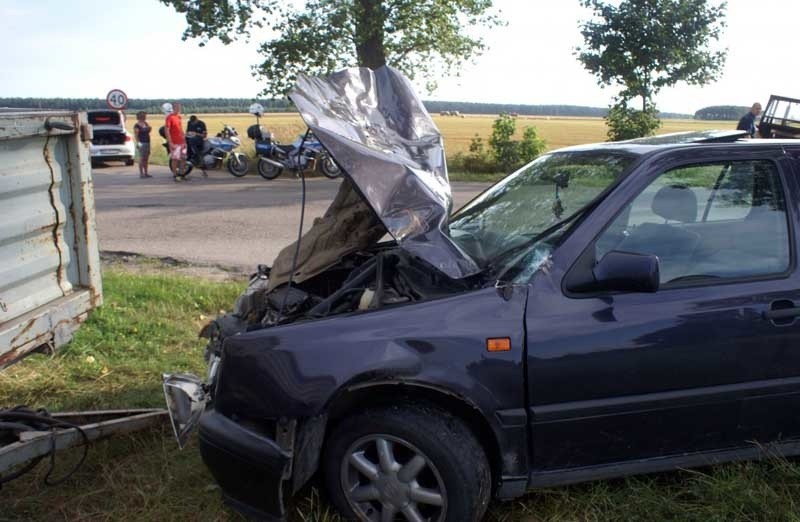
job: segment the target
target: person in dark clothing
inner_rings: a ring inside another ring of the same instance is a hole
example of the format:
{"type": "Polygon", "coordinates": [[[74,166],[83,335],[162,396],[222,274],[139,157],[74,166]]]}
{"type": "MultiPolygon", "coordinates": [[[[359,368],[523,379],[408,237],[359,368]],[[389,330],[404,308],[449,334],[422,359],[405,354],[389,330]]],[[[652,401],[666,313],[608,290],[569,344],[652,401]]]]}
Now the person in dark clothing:
{"type": "Polygon", "coordinates": [[[189,157],[196,166],[201,167],[205,176],[205,169],[203,169],[202,159],[199,157],[202,151],[203,143],[207,136],[207,129],[205,124],[202,120],[198,119],[196,115],[191,115],[187,125],[186,134],[189,157]]]}
{"type": "Polygon", "coordinates": [[[756,132],[755,118],[761,113],[762,108],[761,104],[756,102],[752,106],[750,110],[740,119],[737,126],[737,130],[747,131],[750,137],[754,137],[756,132]]]}
{"type": "Polygon", "coordinates": [[[139,168],[140,178],[148,178],[153,177],[148,173],[150,150],[150,133],[152,129],[146,119],[146,114],[143,110],[136,113],[137,122],[134,126],[137,147],[139,154],[139,168]]]}

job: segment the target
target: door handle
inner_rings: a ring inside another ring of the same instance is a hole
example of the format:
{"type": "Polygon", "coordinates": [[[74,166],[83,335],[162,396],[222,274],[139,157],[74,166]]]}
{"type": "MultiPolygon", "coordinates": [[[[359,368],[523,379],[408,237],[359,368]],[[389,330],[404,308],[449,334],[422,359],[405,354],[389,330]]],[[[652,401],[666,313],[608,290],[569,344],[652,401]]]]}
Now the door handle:
{"type": "Polygon", "coordinates": [[[800,307],[792,307],[794,308],[773,309],[766,311],[762,312],[762,317],[767,320],[776,320],[792,318],[800,316],[800,307]]]}
{"type": "Polygon", "coordinates": [[[762,312],[762,317],[766,320],[770,321],[774,326],[784,326],[793,324],[798,316],[800,316],[800,307],[796,307],[794,302],[792,300],[784,299],[780,299],[770,303],[769,310],[762,312]]]}

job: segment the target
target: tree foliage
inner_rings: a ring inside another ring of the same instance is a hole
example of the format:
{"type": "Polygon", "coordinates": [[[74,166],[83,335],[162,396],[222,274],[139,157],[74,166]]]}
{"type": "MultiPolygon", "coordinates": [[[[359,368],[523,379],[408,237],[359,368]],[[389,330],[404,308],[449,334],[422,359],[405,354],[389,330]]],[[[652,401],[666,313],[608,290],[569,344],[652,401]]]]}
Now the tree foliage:
{"type": "Polygon", "coordinates": [[[650,105],[643,110],[638,110],[628,107],[626,100],[618,100],[615,104],[610,107],[606,119],[608,130],[607,134],[610,141],[618,141],[631,139],[653,135],[655,131],[659,128],[661,124],[654,106],[650,105]]]}
{"type": "Polygon", "coordinates": [[[198,38],[201,46],[215,37],[226,44],[239,38],[249,39],[260,29],[268,29],[278,36],[260,44],[259,52],[265,60],[254,68],[254,73],[266,81],[265,94],[279,95],[285,93],[294,83],[297,71],[312,74],[326,74],[347,66],[362,66],[376,68],[388,63],[411,78],[420,77],[430,81],[433,73],[452,72],[465,61],[479,54],[486,47],[482,39],[469,34],[469,28],[480,25],[493,26],[501,23],[497,15],[492,12],[493,0],[306,0],[296,3],[272,0],[160,0],[186,16],[187,25],[182,38],[198,38]]]}
{"type": "Polygon", "coordinates": [[[616,5],[600,0],[582,0],[583,6],[592,9],[594,17],[580,25],[585,45],[576,50],[580,62],[597,77],[601,85],[618,85],[623,88],[619,96],[626,101],[640,96],[644,112],[652,102],[652,97],[662,89],[682,81],[692,85],[703,85],[714,81],[719,75],[726,58],[726,51],[712,48],[712,43],[718,41],[723,28],[726,5],[710,6],[706,0],[623,0],[616,5]]]}
{"type": "Polygon", "coordinates": [[[499,172],[508,173],[528,163],[544,152],[546,148],[546,142],[539,137],[535,127],[529,126],[524,129],[522,140],[513,140],[516,130],[516,119],[506,114],[502,114],[494,120],[492,133],[488,141],[489,149],[486,148],[483,139],[477,135],[473,138],[469,147],[469,154],[457,153],[449,163],[453,170],[478,173],[494,173],[499,172]]]}
{"type": "Polygon", "coordinates": [[[712,42],[718,41],[723,28],[726,3],[709,7],[707,0],[624,0],[615,5],[599,0],[582,0],[582,6],[592,9],[594,17],[582,23],[581,32],[584,38],[584,46],[575,50],[585,68],[597,76],[599,85],[617,85],[622,88],[615,104],[610,107],[606,117],[609,138],[614,141],[652,135],[660,125],[657,110],[651,98],[662,89],[682,81],[688,84],[703,85],[715,80],[720,73],[726,58],[726,51],[712,48],[712,42]],[[641,110],[633,109],[628,103],[635,98],[641,98],[641,110]]]}
{"type": "Polygon", "coordinates": [[[743,106],[724,105],[720,106],[710,106],[702,108],[696,111],[694,115],[694,119],[701,120],[714,120],[735,121],[750,110],[751,106],[743,106]]]}

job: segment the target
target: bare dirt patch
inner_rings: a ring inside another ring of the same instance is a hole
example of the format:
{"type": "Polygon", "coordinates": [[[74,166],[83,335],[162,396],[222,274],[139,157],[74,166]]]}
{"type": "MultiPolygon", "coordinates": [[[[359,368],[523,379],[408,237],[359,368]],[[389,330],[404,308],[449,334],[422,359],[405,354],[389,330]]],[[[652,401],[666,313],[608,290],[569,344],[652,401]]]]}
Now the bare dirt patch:
{"type": "Polygon", "coordinates": [[[141,255],[133,252],[117,251],[100,251],[101,264],[103,268],[112,268],[135,274],[167,274],[201,278],[205,280],[221,282],[230,281],[246,281],[251,274],[239,267],[225,266],[214,264],[193,263],[167,256],[163,257],[141,255]]]}

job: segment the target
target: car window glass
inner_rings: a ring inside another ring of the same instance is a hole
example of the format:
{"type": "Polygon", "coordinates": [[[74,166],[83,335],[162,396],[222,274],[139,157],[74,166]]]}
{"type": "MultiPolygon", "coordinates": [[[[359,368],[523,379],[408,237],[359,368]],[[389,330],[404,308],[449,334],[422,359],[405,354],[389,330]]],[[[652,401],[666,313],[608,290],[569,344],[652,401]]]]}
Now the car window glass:
{"type": "Polygon", "coordinates": [[[784,100],[780,100],[771,107],[768,115],[778,119],[785,119],[797,121],[800,120],[800,104],[795,103],[784,100]]]}
{"type": "Polygon", "coordinates": [[[575,152],[560,152],[543,155],[490,188],[450,217],[449,232],[454,241],[482,266],[499,255],[527,242],[549,227],[576,212],[596,198],[625,173],[635,158],[611,152],[579,151],[575,152]]]}
{"type": "Polygon", "coordinates": [[[88,123],[95,125],[120,125],[121,121],[120,113],[116,111],[95,111],[93,112],[88,112],[87,115],[88,123]]]}
{"type": "Polygon", "coordinates": [[[767,161],[743,161],[714,163],[676,168],[661,174],[624,209],[595,242],[595,252],[598,260],[609,251],[614,250],[659,256],[661,285],[680,281],[759,276],[782,273],[789,267],[789,238],[784,195],[775,165],[767,161]]]}

